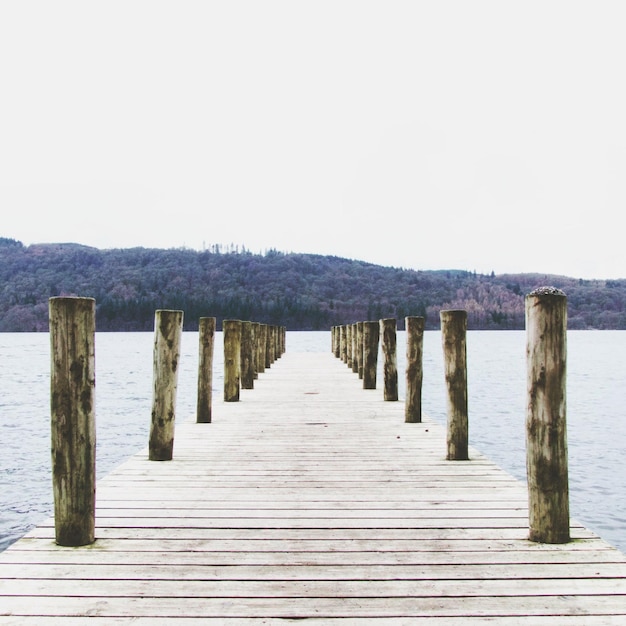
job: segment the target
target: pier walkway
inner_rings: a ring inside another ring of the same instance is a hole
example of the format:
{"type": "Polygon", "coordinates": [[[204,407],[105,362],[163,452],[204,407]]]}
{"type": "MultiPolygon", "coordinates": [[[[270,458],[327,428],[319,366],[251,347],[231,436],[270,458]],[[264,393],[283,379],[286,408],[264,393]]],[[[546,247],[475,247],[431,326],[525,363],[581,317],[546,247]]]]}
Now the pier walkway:
{"type": "Polygon", "coordinates": [[[357,376],[331,353],[286,353],[255,381],[255,390],[242,390],[240,403],[214,402],[212,424],[178,421],[172,462],[149,462],[146,450],[130,459],[97,484],[96,543],[85,548],[56,547],[52,519],[0,554],[0,625],[70,626],[87,622],[96,625],[187,626],[195,619],[198,624],[282,624],[304,620],[309,624],[460,625],[622,625],[626,623],[626,556],[573,521],[571,544],[543,545],[528,542],[527,488],[472,448],[470,462],[445,461],[445,429],[437,423],[405,424],[403,402],[383,402],[381,390],[364,391],[357,376]]]}

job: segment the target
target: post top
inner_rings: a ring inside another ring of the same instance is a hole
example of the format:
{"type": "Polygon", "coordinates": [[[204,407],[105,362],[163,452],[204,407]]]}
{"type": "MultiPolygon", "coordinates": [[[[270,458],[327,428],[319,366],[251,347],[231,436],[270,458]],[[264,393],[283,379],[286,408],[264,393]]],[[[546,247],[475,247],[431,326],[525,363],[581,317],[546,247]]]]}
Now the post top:
{"type": "Polygon", "coordinates": [[[535,289],[528,295],[533,296],[552,295],[561,296],[567,295],[561,290],[553,286],[545,286],[535,289]]]}

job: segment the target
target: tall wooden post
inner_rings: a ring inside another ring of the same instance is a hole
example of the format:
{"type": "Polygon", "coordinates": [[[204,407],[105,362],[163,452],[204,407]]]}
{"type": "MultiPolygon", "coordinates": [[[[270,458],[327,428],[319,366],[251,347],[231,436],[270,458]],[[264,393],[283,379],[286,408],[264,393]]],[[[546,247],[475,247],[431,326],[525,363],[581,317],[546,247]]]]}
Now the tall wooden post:
{"type": "Polygon", "coordinates": [[[376,389],[377,367],[379,339],[380,330],[378,321],[367,321],[363,323],[363,360],[363,389],[376,389]]]}
{"type": "Polygon", "coordinates": [[[199,356],[198,379],[197,414],[197,423],[210,423],[212,420],[212,387],[213,369],[214,339],[216,327],[216,317],[202,317],[199,321],[199,356]]]}
{"type": "Polygon", "coordinates": [[[267,339],[267,324],[260,324],[258,331],[257,345],[258,349],[258,360],[257,364],[259,373],[265,373],[266,361],[267,339]]]}
{"type": "Polygon", "coordinates": [[[254,375],[252,347],[252,324],[248,321],[241,321],[241,327],[242,331],[241,338],[241,389],[254,389],[254,375]]]}
{"type": "Polygon", "coordinates": [[[352,337],[352,327],[349,323],[346,327],[346,364],[351,370],[352,366],[352,361],[353,357],[352,354],[353,350],[352,337]]]}
{"type": "Polygon", "coordinates": [[[351,368],[353,373],[358,373],[359,363],[358,347],[357,334],[357,324],[353,323],[351,326],[351,339],[352,347],[351,345],[352,362],[352,366],[351,368]]]}
{"type": "Polygon", "coordinates": [[[266,348],[265,363],[266,369],[271,367],[273,361],[272,348],[273,344],[272,335],[273,337],[272,329],[272,325],[267,325],[266,344],[266,348]]]}
{"type": "Polygon", "coordinates": [[[527,367],[527,386],[528,400],[526,424],[530,540],[549,544],[564,543],[570,540],[567,436],[566,429],[566,359],[567,299],[563,292],[552,287],[544,287],[534,291],[526,297],[527,367]]]}
{"type": "Polygon", "coordinates": [[[421,400],[423,376],[423,337],[425,322],[423,317],[410,316],[405,318],[406,338],[406,386],[405,409],[405,422],[412,423],[418,423],[422,421],[422,404],[421,400]]]}
{"type": "Polygon", "coordinates": [[[341,324],[340,329],[340,357],[343,362],[347,364],[347,340],[346,342],[347,333],[346,326],[341,324]]]}
{"type": "Polygon", "coordinates": [[[447,460],[468,460],[468,413],[467,380],[466,345],[467,316],[466,310],[449,310],[440,312],[444,358],[445,377],[447,388],[447,460]]]}
{"type": "Polygon", "coordinates": [[[356,348],[358,364],[358,375],[359,379],[363,379],[363,321],[357,323],[357,332],[356,348]]]}
{"type": "Polygon", "coordinates": [[[180,353],[180,341],[182,333],[183,317],[183,311],[177,310],[156,310],[155,315],[154,348],[153,353],[153,396],[149,445],[149,460],[156,461],[168,461],[172,459],[175,427],[175,412],[180,353]]]}
{"type": "Polygon", "coordinates": [[[282,356],[285,352],[286,327],[280,325],[279,330],[279,354],[282,358],[282,356]]]}
{"type": "Polygon", "coordinates": [[[95,406],[95,300],[91,298],[74,298],[60,297],[49,299],[49,315],[51,358],[51,450],[56,544],[63,546],[80,546],[93,543],[95,539],[95,469],[96,447],[95,406]]]}
{"type": "Polygon", "coordinates": [[[276,328],[275,324],[270,324],[269,331],[269,336],[270,340],[269,343],[270,365],[276,362],[276,328]]]}
{"type": "Polygon", "coordinates": [[[396,319],[391,318],[380,320],[380,332],[382,336],[383,367],[384,379],[384,401],[398,401],[398,383],[397,360],[397,324],[396,319]]]}
{"type": "Polygon", "coordinates": [[[235,402],[240,400],[241,354],[241,347],[242,325],[241,320],[223,320],[224,365],[224,402],[235,402]]]}
{"type": "Polygon", "coordinates": [[[251,330],[252,346],[253,379],[258,379],[259,369],[259,351],[258,346],[260,330],[260,324],[257,322],[252,322],[251,330]]]}

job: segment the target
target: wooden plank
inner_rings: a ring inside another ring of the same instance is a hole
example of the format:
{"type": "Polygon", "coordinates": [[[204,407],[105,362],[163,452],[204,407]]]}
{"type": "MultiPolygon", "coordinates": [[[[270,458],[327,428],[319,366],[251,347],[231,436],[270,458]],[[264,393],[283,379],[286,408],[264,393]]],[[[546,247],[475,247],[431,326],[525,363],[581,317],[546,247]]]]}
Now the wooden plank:
{"type": "MultiPolygon", "coordinates": [[[[417,618],[385,617],[384,622],[385,626],[408,626],[417,622],[422,626],[457,626],[495,624],[502,626],[559,626],[564,623],[561,615],[514,616],[471,616],[455,617],[443,616],[435,617],[421,616],[417,618]]],[[[122,626],[128,624],[135,626],[189,626],[190,618],[152,616],[148,617],[101,617],[91,614],[88,619],[91,626],[122,626]]],[[[285,618],[256,618],[202,617],[201,624],[208,626],[285,626],[285,618]]],[[[315,617],[306,617],[306,626],[370,626],[372,617],[365,618],[325,617],[319,619],[315,617]]],[[[604,626],[623,626],[623,617],[619,615],[601,615],[601,621],[597,621],[597,616],[579,615],[570,615],[567,619],[568,626],[587,626],[594,623],[604,626]]],[[[41,626],[72,626],[85,623],[85,616],[65,616],[60,617],[39,616],[37,623],[41,626]]],[[[32,623],[32,617],[9,617],[12,626],[32,623]]],[[[8,624],[2,619],[0,615],[0,624],[8,624]]]]}
{"type": "Polygon", "coordinates": [[[350,598],[280,598],[232,598],[186,598],[154,596],[147,588],[145,596],[99,597],[91,601],[84,597],[69,596],[56,596],[33,599],[26,596],[3,597],[3,613],[11,615],[32,615],[37,625],[40,614],[61,616],[162,617],[177,616],[204,620],[207,616],[239,618],[261,617],[291,619],[304,619],[312,616],[321,619],[347,617],[357,617],[384,620],[391,617],[419,618],[428,617],[486,617],[552,615],[561,617],[560,624],[567,624],[569,615],[587,616],[586,626],[596,624],[605,625],[604,616],[624,615],[624,596],[599,596],[529,596],[501,597],[483,596],[464,598],[455,597],[446,602],[435,596],[423,598],[408,597],[391,599],[384,597],[350,598]]]}
{"type": "Polygon", "coordinates": [[[255,391],[242,391],[240,402],[216,404],[211,424],[182,423],[177,427],[173,462],[153,463],[143,450],[97,484],[96,543],[79,549],[55,546],[53,520],[44,523],[0,555],[0,624],[73,624],[88,619],[105,624],[187,624],[194,618],[205,624],[278,624],[290,619],[322,624],[424,624],[582,625],[623,623],[626,618],[626,557],[576,522],[572,522],[573,543],[552,546],[528,542],[527,488],[472,448],[469,461],[445,462],[445,431],[426,417],[420,424],[405,424],[403,404],[383,401],[378,392],[362,390],[357,377],[329,354],[285,355],[255,382],[255,391]]]}
{"type": "MultiPolygon", "coordinates": [[[[393,563],[377,564],[338,564],[336,558],[332,563],[320,564],[311,563],[270,565],[262,564],[244,565],[230,555],[230,564],[202,563],[173,564],[165,552],[160,559],[152,552],[148,563],[140,563],[136,559],[128,563],[120,563],[119,554],[117,560],[106,564],[94,560],[90,563],[84,563],[79,576],[101,580],[124,580],[140,576],[144,580],[193,581],[274,581],[278,580],[323,581],[385,581],[402,580],[407,581],[496,580],[589,579],[615,579],[619,582],[614,592],[626,581],[626,566],[622,563],[591,563],[577,562],[574,569],[571,563],[497,563],[493,562],[474,564],[463,561],[463,567],[459,567],[459,563],[410,565],[393,563]]],[[[73,563],[52,564],[43,571],[37,563],[5,563],[3,565],[3,577],[22,582],[46,578],[69,580],[75,578],[78,573],[73,563]]]]}

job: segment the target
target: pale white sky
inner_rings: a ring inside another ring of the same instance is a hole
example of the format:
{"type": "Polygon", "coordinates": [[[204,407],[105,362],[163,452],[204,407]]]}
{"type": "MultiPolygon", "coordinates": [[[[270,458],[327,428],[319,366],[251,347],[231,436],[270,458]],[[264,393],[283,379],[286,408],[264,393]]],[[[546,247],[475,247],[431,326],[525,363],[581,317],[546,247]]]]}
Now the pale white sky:
{"type": "Polygon", "coordinates": [[[341,0],[67,1],[0,0],[0,235],[30,243],[71,241],[99,247],[190,247],[233,242],[256,252],[267,249],[328,254],[417,269],[461,269],[482,272],[542,272],[589,278],[626,277],[622,219],[626,199],[626,1],[341,0]]]}

